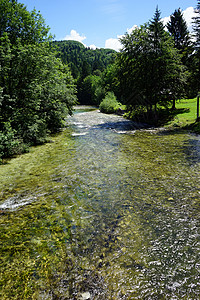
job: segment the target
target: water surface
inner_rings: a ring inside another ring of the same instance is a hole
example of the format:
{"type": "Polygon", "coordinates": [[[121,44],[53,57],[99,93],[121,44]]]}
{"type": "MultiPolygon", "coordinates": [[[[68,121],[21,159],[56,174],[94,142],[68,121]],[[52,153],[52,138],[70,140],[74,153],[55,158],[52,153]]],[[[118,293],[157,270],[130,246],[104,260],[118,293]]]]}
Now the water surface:
{"type": "Polygon", "coordinates": [[[183,132],[172,132],[152,130],[138,130],[138,126],[118,116],[101,114],[96,110],[86,112],[80,111],[67,119],[68,127],[61,133],[53,138],[52,143],[33,148],[31,152],[10,160],[4,165],[0,166],[1,261],[1,271],[2,299],[185,299],[198,299],[200,292],[200,248],[199,233],[200,179],[200,137],[183,132]]]}

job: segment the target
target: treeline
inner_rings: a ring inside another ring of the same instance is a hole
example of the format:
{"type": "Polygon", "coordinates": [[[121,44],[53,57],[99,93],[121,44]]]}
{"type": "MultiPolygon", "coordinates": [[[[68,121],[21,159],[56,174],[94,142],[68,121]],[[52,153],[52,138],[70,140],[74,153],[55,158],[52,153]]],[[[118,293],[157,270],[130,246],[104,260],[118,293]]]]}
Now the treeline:
{"type": "Polygon", "coordinates": [[[195,10],[196,16],[193,21],[193,35],[189,31],[180,8],[175,10],[172,14],[166,27],[164,27],[161,18],[161,13],[157,7],[154,15],[152,19],[143,25],[137,28],[130,33],[126,33],[121,39],[122,48],[119,53],[110,50],[102,49],[93,50],[86,48],[81,43],[69,41],[57,42],[58,48],[58,55],[64,63],[69,65],[76,80],[79,102],[85,104],[94,104],[99,105],[105,98],[107,105],[109,100],[108,94],[113,104],[118,107],[117,102],[113,100],[113,93],[118,101],[127,106],[130,118],[141,118],[145,117],[149,122],[156,123],[162,116],[161,112],[165,108],[165,113],[170,109],[175,109],[176,101],[184,97],[191,98],[196,96],[200,88],[200,42],[200,1],[198,1],[197,6],[195,10]]]}
{"type": "Polygon", "coordinates": [[[93,49],[86,47],[81,43],[76,41],[55,41],[51,43],[52,49],[57,49],[57,57],[61,58],[62,62],[70,67],[73,76],[76,81],[77,89],[77,93],[78,99],[80,104],[94,104],[98,105],[102,99],[104,95],[104,91],[102,83],[102,79],[104,75],[105,70],[110,64],[114,63],[116,56],[116,51],[109,49],[93,49]]]}
{"type": "Polygon", "coordinates": [[[51,40],[51,36],[42,16],[37,11],[28,12],[25,6],[17,2],[17,0],[0,0],[0,101],[0,159],[18,153],[26,151],[29,146],[43,143],[47,138],[48,134],[58,131],[64,125],[64,119],[68,113],[72,113],[72,108],[76,101],[76,90],[75,83],[68,66],[63,64],[61,60],[57,58],[55,53],[51,50],[49,42],[51,40]]]}

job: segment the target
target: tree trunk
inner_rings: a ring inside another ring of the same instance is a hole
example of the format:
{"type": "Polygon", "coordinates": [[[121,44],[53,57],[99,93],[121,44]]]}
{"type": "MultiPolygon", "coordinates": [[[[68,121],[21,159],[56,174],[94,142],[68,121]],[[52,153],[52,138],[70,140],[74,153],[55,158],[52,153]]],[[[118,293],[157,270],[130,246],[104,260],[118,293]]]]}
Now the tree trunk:
{"type": "Polygon", "coordinates": [[[172,110],[172,111],[176,109],[175,102],[176,104],[175,99],[173,99],[173,102],[171,110],[172,110]]]}
{"type": "Polygon", "coordinates": [[[198,95],[197,98],[197,117],[196,121],[199,122],[200,121],[199,112],[199,99],[200,95],[198,95]]]}

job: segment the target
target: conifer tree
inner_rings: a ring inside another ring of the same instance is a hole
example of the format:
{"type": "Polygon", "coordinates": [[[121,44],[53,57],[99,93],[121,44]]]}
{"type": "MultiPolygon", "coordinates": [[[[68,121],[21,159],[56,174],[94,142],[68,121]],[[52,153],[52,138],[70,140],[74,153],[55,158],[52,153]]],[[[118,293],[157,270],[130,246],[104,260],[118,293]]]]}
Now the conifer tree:
{"type": "Polygon", "coordinates": [[[195,88],[198,93],[200,90],[200,1],[198,1],[195,10],[195,17],[193,17],[193,28],[195,41],[194,44],[195,50],[196,50],[194,55],[196,60],[196,70],[194,71],[195,83],[195,88]]]}
{"type": "Polygon", "coordinates": [[[150,22],[149,26],[150,34],[154,47],[154,48],[156,51],[157,52],[160,43],[164,35],[164,26],[161,20],[161,13],[157,5],[156,10],[153,18],[150,22]]]}
{"type": "Polygon", "coordinates": [[[174,43],[175,47],[183,53],[185,50],[190,44],[189,30],[188,30],[186,21],[184,20],[182,12],[180,8],[179,9],[174,11],[174,13],[170,16],[170,20],[167,24],[167,28],[169,32],[172,36],[174,40],[174,43]]]}
{"type": "Polygon", "coordinates": [[[193,17],[193,28],[195,40],[195,47],[198,52],[200,49],[200,0],[199,2],[198,0],[197,5],[195,9],[195,17],[193,17]]]}

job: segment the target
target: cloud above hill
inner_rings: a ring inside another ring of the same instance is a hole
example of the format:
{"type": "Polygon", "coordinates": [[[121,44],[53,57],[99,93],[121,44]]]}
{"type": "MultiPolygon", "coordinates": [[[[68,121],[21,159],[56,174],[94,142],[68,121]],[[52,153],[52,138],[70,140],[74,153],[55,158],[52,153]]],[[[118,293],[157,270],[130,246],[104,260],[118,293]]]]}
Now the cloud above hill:
{"type": "Polygon", "coordinates": [[[80,35],[76,30],[72,29],[69,35],[66,35],[63,40],[73,40],[78,41],[84,44],[83,42],[86,38],[86,36],[84,35],[80,35]]]}

